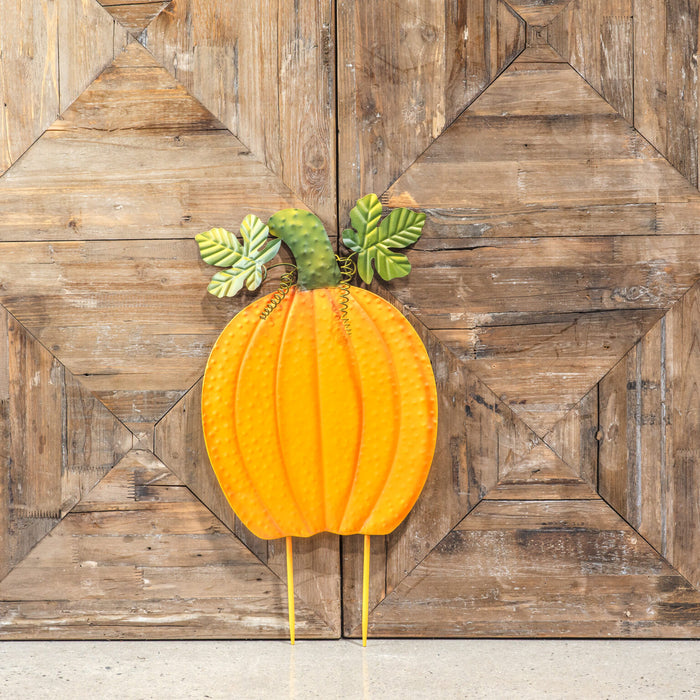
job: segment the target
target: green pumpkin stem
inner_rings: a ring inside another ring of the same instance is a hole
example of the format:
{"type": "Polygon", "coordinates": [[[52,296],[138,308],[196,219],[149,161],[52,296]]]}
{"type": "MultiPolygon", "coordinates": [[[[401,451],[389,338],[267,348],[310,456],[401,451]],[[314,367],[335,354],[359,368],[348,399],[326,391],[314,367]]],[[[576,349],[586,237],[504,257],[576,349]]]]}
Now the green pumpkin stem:
{"type": "Polygon", "coordinates": [[[294,257],[298,274],[297,285],[304,290],[339,286],[341,275],[332,246],[321,221],[311,212],[298,209],[286,209],[277,212],[270,219],[267,224],[272,235],[282,240],[290,249],[294,257]]]}

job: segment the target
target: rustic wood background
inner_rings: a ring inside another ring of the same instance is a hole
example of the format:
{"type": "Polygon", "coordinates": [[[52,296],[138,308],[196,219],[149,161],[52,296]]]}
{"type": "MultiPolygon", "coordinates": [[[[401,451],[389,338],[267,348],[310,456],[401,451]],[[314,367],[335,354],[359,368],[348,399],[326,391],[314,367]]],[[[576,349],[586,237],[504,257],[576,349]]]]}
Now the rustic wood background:
{"type": "MultiPolygon", "coordinates": [[[[210,270],[199,258],[192,236],[216,224],[234,228],[249,211],[264,217],[287,205],[312,208],[335,236],[357,197],[375,190],[387,208],[406,205],[427,212],[425,235],[409,253],[413,273],[375,289],[405,312],[429,348],[440,391],[440,429],[436,456],[425,491],[407,520],[390,536],[372,539],[371,636],[700,636],[700,241],[698,44],[700,0],[408,0],[396,4],[380,0],[0,0],[0,419],[0,639],[286,637],[284,543],[257,540],[230,512],[209,469],[200,430],[199,384],[210,346],[229,318],[249,299],[219,301],[205,293],[210,270]]],[[[357,636],[360,623],[361,540],[324,535],[294,542],[299,637],[357,636]]]]}

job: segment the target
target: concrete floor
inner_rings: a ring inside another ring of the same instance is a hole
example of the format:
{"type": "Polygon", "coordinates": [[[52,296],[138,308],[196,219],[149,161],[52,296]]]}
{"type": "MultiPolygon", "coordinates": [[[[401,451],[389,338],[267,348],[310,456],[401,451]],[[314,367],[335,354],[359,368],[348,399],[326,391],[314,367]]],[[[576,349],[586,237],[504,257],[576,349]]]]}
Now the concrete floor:
{"type": "Polygon", "coordinates": [[[550,698],[685,698],[700,694],[700,641],[504,641],[372,640],[364,651],[357,641],[299,641],[294,648],[284,642],[8,642],[0,643],[0,697],[15,700],[52,698],[92,699],[269,698],[550,698]]]}

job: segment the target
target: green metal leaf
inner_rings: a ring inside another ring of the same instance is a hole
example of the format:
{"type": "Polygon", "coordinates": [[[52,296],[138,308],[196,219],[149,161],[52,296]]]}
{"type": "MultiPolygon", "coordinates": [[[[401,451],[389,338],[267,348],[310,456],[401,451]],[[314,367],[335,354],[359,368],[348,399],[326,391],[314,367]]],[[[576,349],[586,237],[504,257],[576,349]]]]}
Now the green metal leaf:
{"type": "Polygon", "coordinates": [[[238,293],[243,287],[246,281],[251,274],[251,270],[231,268],[232,269],[216,273],[210,282],[207,289],[210,293],[220,298],[225,296],[231,297],[238,293]]]}
{"type": "Polygon", "coordinates": [[[395,209],[377,226],[381,212],[381,205],[376,195],[370,194],[359,200],[356,207],[351,211],[350,215],[354,230],[348,229],[343,232],[343,243],[349,249],[358,254],[357,267],[361,278],[367,283],[371,282],[374,273],[372,261],[378,274],[386,281],[407,275],[411,269],[410,263],[405,255],[391,249],[404,248],[416,242],[420,236],[426,218],[424,213],[401,208],[395,209]]]}
{"type": "Polygon", "coordinates": [[[354,229],[347,229],[343,231],[343,244],[352,251],[359,253],[368,245],[372,245],[376,241],[372,240],[372,234],[376,231],[382,211],[382,206],[376,194],[371,193],[357,201],[356,205],[350,212],[350,218],[354,229]]]}
{"type": "Polygon", "coordinates": [[[219,266],[226,267],[234,263],[242,252],[242,248],[235,235],[223,228],[213,228],[208,231],[199,234],[194,238],[198,244],[201,256],[204,261],[209,264],[219,266]]]}
{"type": "Polygon", "coordinates": [[[255,215],[247,215],[242,223],[240,228],[243,244],[242,246],[235,235],[223,229],[215,228],[195,237],[204,261],[213,265],[230,267],[230,269],[218,272],[212,279],[207,290],[217,297],[234,296],[246,285],[249,290],[257,289],[264,278],[264,265],[276,256],[281,245],[281,241],[268,243],[269,228],[255,215]]]}

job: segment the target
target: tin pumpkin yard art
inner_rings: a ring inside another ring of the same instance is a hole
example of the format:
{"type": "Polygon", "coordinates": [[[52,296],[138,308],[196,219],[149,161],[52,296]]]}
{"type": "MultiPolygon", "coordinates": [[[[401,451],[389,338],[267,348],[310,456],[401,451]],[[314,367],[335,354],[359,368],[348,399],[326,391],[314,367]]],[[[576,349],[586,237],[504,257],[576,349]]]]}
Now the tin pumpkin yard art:
{"type": "Polygon", "coordinates": [[[275,213],[265,225],[257,216],[247,215],[240,228],[242,242],[232,233],[217,227],[195,237],[204,261],[222,268],[212,279],[207,290],[218,297],[233,296],[245,286],[252,291],[261,285],[283,241],[289,248],[296,264],[278,263],[288,268],[277,291],[246,306],[223,330],[210,354],[204,378],[202,400],[203,429],[210,461],[227,500],[241,521],[256,535],[265,539],[286,538],[290,638],[294,644],[294,611],[291,537],[309,537],[317,533],[364,534],[362,634],[366,645],[368,612],[369,536],[391,533],[410,511],[422,490],[432,461],[437,429],[437,396],[431,365],[423,344],[408,321],[393,305],[369,291],[350,284],[356,271],[365,283],[371,282],[375,270],[384,281],[409,274],[409,259],[397,250],[414,243],[420,236],[426,215],[405,209],[394,209],[381,221],[382,206],[374,193],[360,199],[350,213],[353,228],[344,230],[342,240],[351,253],[342,259],[336,255],[320,220],[307,210],[287,209],[275,213]]]}

